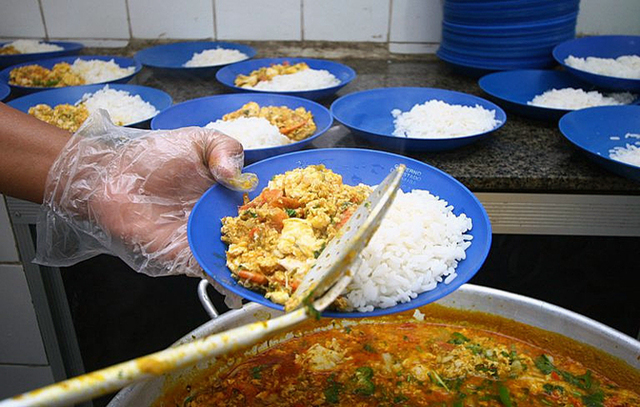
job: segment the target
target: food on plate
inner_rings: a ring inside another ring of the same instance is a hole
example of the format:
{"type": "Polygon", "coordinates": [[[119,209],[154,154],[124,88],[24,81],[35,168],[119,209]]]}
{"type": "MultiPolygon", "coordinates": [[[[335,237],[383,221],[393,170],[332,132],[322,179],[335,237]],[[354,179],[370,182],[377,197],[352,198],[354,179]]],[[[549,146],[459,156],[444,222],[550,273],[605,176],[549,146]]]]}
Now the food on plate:
{"type": "Polygon", "coordinates": [[[99,109],[103,109],[108,112],[113,123],[121,126],[136,123],[151,118],[158,113],[157,109],[148,102],[144,101],[139,95],[133,95],[124,90],[117,90],[105,85],[103,88],[93,93],[86,93],[75,105],[63,104],[52,107],[45,104],[39,104],[30,108],[28,112],[39,119],[71,132],[76,132],[89,115],[99,109]]]}
{"type": "Polygon", "coordinates": [[[486,109],[479,105],[473,107],[460,105],[450,104],[440,100],[433,99],[421,104],[416,104],[408,111],[404,112],[399,109],[394,109],[390,112],[394,119],[394,128],[393,135],[399,137],[428,139],[460,137],[483,133],[491,130],[501,123],[496,118],[496,111],[486,109]]]}
{"type": "Polygon", "coordinates": [[[609,151],[609,158],[628,164],[638,166],[640,167],[640,134],[627,133],[625,136],[625,139],[634,139],[639,140],[632,144],[626,143],[624,147],[619,146],[615,147],[609,151]]]}
{"type": "Polygon", "coordinates": [[[573,110],[590,107],[610,105],[625,105],[633,102],[637,96],[628,92],[612,93],[605,95],[597,91],[584,91],[583,89],[567,88],[552,89],[534,97],[532,100],[527,102],[527,105],[551,108],[573,110]]]}
{"type": "Polygon", "coordinates": [[[640,56],[636,55],[625,55],[614,58],[608,58],[590,57],[582,58],[571,55],[564,60],[565,64],[578,70],[589,72],[595,74],[614,77],[632,79],[640,79],[640,56]]]}
{"type": "Polygon", "coordinates": [[[281,64],[275,64],[252,71],[249,75],[238,75],[234,82],[236,86],[250,89],[276,91],[295,91],[319,89],[340,85],[340,80],[326,70],[318,70],[310,68],[305,62],[298,63],[293,65],[285,61],[281,64]]]}
{"type": "MultiPolygon", "coordinates": [[[[222,239],[228,246],[227,265],[236,279],[245,287],[265,293],[265,297],[276,303],[283,304],[289,298],[329,241],[336,236],[360,203],[371,193],[372,187],[363,184],[352,186],[343,183],[341,176],[321,165],[313,165],[303,168],[298,168],[275,176],[258,196],[240,206],[236,217],[222,218],[222,239]]],[[[456,216],[448,203],[422,190],[415,190],[408,193],[399,191],[379,228],[361,254],[362,264],[354,273],[353,281],[334,305],[339,310],[371,311],[376,307],[385,308],[409,301],[422,292],[434,289],[438,283],[447,284],[456,277],[455,269],[471,243],[471,236],[465,233],[472,228],[472,221],[463,214],[456,216]]]]}
{"type": "Polygon", "coordinates": [[[16,40],[5,44],[0,49],[0,55],[11,55],[24,54],[37,53],[50,52],[64,50],[64,48],[55,44],[46,43],[41,41],[33,40],[16,40]]]}
{"type": "Polygon", "coordinates": [[[289,144],[310,137],[317,129],[312,113],[302,107],[291,109],[285,106],[260,106],[255,102],[249,102],[236,111],[227,114],[221,119],[209,123],[204,127],[218,130],[240,141],[245,149],[249,149],[269,147],[289,144]]]}
{"type": "Polygon", "coordinates": [[[14,85],[28,87],[61,87],[106,82],[118,79],[133,74],[136,69],[133,67],[121,68],[113,59],[108,61],[98,60],[89,60],[77,59],[71,64],[64,62],[55,64],[52,69],[45,68],[37,64],[27,65],[15,68],[10,71],[10,77],[9,84],[14,85]]]}
{"type": "Polygon", "coordinates": [[[477,312],[455,310],[433,304],[416,311],[413,318],[408,314],[350,322],[339,320],[309,322],[300,329],[270,340],[242,353],[238,352],[222,358],[209,368],[188,375],[171,386],[153,403],[153,407],[254,406],[507,406],[547,407],[552,406],[640,406],[640,373],[610,356],[562,336],[502,318],[477,312]]]}
{"type": "Polygon", "coordinates": [[[200,67],[220,65],[239,61],[250,58],[247,55],[238,50],[232,49],[226,49],[218,46],[217,48],[209,49],[194,53],[190,60],[183,65],[185,67],[200,67]]]}

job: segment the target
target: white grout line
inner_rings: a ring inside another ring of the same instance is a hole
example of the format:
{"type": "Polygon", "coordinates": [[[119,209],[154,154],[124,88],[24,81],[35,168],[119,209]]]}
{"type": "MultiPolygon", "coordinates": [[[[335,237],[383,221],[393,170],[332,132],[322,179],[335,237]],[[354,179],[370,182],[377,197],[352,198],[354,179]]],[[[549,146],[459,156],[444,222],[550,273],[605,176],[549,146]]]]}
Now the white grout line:
{"type": "Polygon", "coordinates": [[[216,41],[218,40],[217,25],[217,19],[216,4],[216,0],[212,0],[212,4],[213,22],[213,40],[216,41]]]}
{"type": "Polygon", "coordinates": [[[44,13],[42,2],[42,0],[38,0],[38,4],[42,21],[43,24],[44,34],[46,40],[50,40],[48,33],[48,31],[45,18],[44,13]]]}

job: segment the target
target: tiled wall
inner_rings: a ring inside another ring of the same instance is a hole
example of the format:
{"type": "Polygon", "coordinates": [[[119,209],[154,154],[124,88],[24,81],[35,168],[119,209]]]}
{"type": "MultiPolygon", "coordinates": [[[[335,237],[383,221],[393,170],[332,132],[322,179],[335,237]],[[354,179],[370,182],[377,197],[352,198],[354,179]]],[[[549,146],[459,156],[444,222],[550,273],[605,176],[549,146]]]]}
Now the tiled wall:
{"type": "MultiPolygon", "coordinates": [[[[298,41],[303,40],[380,42],[388,44],[392,52],[433,52],[439,43],[443,0],[165,0],[0,0],[0,39],[32,38],[71,39],[83,42],[87,45],[123,46],[132,38],[148,39],[272,40],[298,41]]],[[[582,0],[577,32],[587,34],[640,34],[640,0],[582,0]]]]}

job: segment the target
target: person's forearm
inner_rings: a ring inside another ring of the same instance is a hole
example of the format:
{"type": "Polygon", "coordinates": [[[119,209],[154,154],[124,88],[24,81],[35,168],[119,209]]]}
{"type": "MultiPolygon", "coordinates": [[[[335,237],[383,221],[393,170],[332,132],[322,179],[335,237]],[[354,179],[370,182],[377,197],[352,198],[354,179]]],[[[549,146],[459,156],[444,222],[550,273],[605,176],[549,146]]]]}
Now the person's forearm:
{"type": "Polygon", "coordinates": [[[1,103],[0,104],[0,192],[4,194],[38,203],[42,202],[47,175],[51,166],[64,147],[70,136],[68,132],[53,126],[1,103]]]}

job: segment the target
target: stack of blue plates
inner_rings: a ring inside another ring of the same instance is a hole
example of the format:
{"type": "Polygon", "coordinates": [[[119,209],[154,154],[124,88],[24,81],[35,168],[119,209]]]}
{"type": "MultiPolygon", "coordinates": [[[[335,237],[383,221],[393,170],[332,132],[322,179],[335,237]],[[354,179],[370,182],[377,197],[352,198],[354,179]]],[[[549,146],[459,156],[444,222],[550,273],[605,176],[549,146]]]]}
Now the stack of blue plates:
{"type": "Polygon", "coordinates": [[[546,68],[555,64],[551,51],[557,44],[575,37],[575,30],[578,13],[579,0],[445,0],[441,45],[436,54],[443,60],[469,74],[479,75],[501,70],[546,68]]]}

